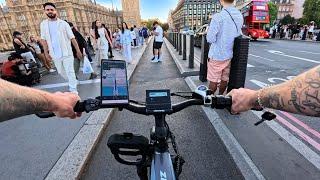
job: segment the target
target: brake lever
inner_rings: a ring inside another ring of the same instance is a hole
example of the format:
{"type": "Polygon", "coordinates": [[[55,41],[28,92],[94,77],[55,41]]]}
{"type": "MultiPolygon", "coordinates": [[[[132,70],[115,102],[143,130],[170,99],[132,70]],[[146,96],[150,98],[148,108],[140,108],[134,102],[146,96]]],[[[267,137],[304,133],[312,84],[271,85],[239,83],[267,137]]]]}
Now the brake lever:
{"type": "Polygon", "coordinates": [[[276,117],[276,115],[275,114],[268,111],[267,112],[263,112],[265,113],[261,116],[262,119],[254,124],[256,126],[257,126],[264,122],[265,121],[271,121],[275,119],[276,117]]]}

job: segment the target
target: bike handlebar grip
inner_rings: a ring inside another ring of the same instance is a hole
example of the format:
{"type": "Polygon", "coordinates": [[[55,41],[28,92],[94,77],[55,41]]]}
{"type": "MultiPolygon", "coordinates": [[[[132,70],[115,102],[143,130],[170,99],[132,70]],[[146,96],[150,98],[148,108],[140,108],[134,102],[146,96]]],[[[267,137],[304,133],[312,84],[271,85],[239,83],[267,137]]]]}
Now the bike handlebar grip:
{"type": "Polygon", "coordinates": [[[56,115],[52,112],[40,112],[42,113],[37,113],[36,116],[38,116],[40,118],[50,118],[55,116],[56,115]]]}
{"type": "Polygon", "coordinates": [[[79,101],[78,101],[75,106],[74,108],[74,112],[83,112],[85,110],[84,105],[84,103],[83,103],[79,101]]]}
{"type": "Polygon", "coordinates": [[[263,108],[253,108],[250,110],[257,111],[263,111],[263,108]]]}
{"type": "Polygon", "coordinates": [[[224,108],[230,109],[232,105],[232,98],[233,97],[229,96],[218,95],[214,97],[212,103],[212,108],[219,109],[226,109],[224,108]]]}
{"type": "MultiPolygon", "coordinates": [[[[37,113],[36,116],[40,118],[49,118],[57,116],[52,112],[39,112],[41,113],[37,113]]],[[[78,101],[75,106],[74,109],[75,112],[83,112],[84,110],[84,104],[79,101],[78,101]]]]}

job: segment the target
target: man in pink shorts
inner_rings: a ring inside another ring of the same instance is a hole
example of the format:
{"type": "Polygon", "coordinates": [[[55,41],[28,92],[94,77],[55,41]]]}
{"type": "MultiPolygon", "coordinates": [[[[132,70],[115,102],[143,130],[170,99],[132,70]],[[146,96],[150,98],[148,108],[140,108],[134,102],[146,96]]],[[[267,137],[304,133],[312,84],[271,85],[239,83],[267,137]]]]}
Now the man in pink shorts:
{"type": "Polygon", "coordinates": [[[208,55],[208,69],[207,78],[209,82],[209,88],[215,93],[219,84],[219,94],[223,94],[226,90],[229,79],[231,60],[233,56],[233,51],[234,39],[241,34],[241,30],[243,23],[243,17],[240,11],[236,8],[233,5],[234,0],[220,0],[220,2],[223,7],[222,11],[213,15],[209,28],[207,35],[207,40],[210,44],[210,49],[208,55]]]}

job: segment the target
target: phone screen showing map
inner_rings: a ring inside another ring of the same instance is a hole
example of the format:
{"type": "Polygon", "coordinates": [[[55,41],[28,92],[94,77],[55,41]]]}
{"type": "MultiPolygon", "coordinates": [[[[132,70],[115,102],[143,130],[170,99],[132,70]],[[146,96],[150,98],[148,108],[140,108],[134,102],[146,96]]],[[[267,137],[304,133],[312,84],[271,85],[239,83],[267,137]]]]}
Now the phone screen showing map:
{"type": "Polygon", "coordinates": [[[127,81],[126,62],[125,61],[111,60],[103,60],[102,62],[101,83],[101,98],[102,102],[100,102],[104,105],[108,105],[127,104],[129,103],[128,84],[127,81]]]}

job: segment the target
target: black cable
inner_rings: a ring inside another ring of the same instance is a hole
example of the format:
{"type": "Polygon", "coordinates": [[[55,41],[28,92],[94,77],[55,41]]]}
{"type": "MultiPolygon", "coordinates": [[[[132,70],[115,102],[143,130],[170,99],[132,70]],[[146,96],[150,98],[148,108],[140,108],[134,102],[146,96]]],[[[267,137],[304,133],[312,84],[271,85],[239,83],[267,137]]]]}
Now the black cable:
{"type": "Polygon", "coordinates": [[[147,104],[144,102],[139,102],[134,100],[130,100],[128,101],[136,104],[141,105],[143,106],[147,104]]]}

